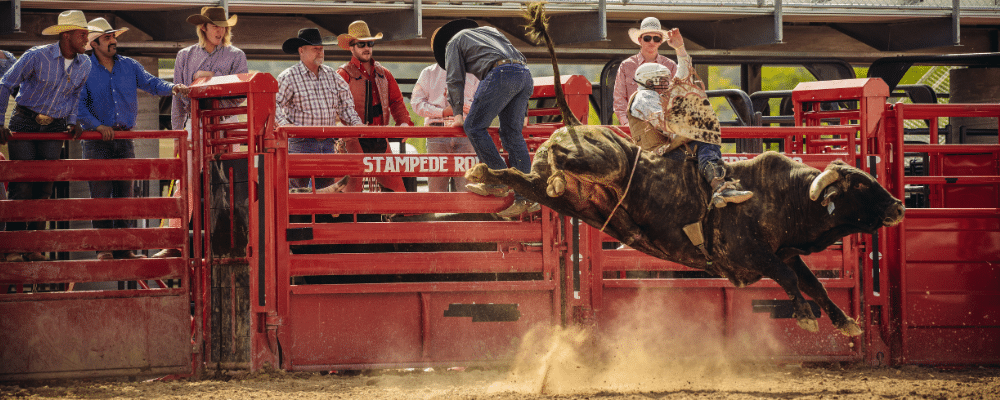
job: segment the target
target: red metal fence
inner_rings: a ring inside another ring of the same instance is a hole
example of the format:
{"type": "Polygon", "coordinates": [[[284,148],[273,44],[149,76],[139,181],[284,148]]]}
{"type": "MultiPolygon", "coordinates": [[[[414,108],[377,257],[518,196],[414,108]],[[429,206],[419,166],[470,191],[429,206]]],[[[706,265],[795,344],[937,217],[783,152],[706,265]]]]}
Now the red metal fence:
{"type": "MultiPolygon", "coordinates": [[[[176,258],[120,260],[64,260],[0,263],[0,343],[0,380],[60,378],[190,372],[192,363],[190,300],[191,284],[188,257],[176,258]],[[159,287],[137,290],[71,291],[74,283],[159,280],[159,287]],[[45,292],[24,289],[42,284],[56,284],[57,290],[45,292]],[[180,284],[172,289],[162,283],[174,278],[180,284]]],[[[133,228],[129,229],[70,229],[0,232],[0,253],[98,251],[124,249],[181,248],[187,254],[187,230],[174,228],[133,228]]],[[[181,218],[186,226],[188,217],[181,199],[153,197],[118,199],[0,200],[0,221],[11,222],[181,218]]],[[[41,161],[0,161],[0,177],[10,182],[125,180],[184,179],[186,159],[69,160],[41,161]]],[[[118,132],[117,139],[174,139],[181,148],[187,145],[185,131],[155,131],[151,132],[118,132]]],[[[14,133],[17,140],[66,140],[68,135],[47,133],[14,133]]],[[[99,140],[100,134],[88,131],[82,139],[99,140]]],[[[186,184],[178,189],[186,193],[186,184]]]]}
{"type": "MultiPolygon", "coordinates": [[[[199,191],[205,200],[193,219],[192,260],[65,261],[11,265],[0,267],[0,284],[116,279],[182,278],[182,289],[89,293],[0,294],[2,340],[13,343],[53,342],[73,343],[54,347],[27,345],[3,350],[3,360],[23,360],[0,369],[3,378],[95,375],[128,371],[140,362],[122,357],[115,362],[65,364],[64,355],[87,347],[69,338],[74,329],[101,329],[82,338],[148,346],[147,370],[177,371],[184,356],[221,368],[276,365],[289,370],[325,370],[489,364],[508,361],[533,328],[587,323],[610,335],[640,319],[649,331],[668,342],[679,323],[739,354],[755,350],[766,335],[782,344],[772,355],[783,361],[865,361],[871,364],[912,363],[955,364],[998,363],[1000,288],[1000,145],[915,145],[906,143],[902,121],[950,116],[1000,116],[1000,105],[886,105],[887,88],[877,78],[804,84],[793,93],[796,127],[723,127],[723,138],[778,138],[790,157],[819,168],[838,158],[868,171],[899,198],[921,191],[928,203],[909,208],[903,224],[872,235],[851,235],[825,251],[804,257],[839,306],[863,325],[863,337],[845,338],[822,318],[819,333],[809,333],[770,311],[769,302],[787,296],[769,279],[738,290],[725,280],[623,248],[597,230],[547,209],[512,221],[492,216],[512,201],[464,193],[288,193],[288,179],[382,176],[460,176],[477,161],[472,154],[287,154],[288,137],[365,137],[412,138],[464,136],[460,127],[274,127],[275,79],[265,73],[216,78],[194,86],[192,177],[200,173],[199,191]],[[137,307],[168,316],[166,326],[141,317],[139,323],[157,335],[137,337],[136,330],[109,324],[123,310],[137,307]],[[187,317],[188,287],[195,305],[195,348],[188,348],[189,333],[178,326],[187,317]],[[908,176],[903,163],[923,156],[927,176],[908,176]],[[227,100],[245,96],[246,107],[226,108],[227,100]],[[50,333],[53,316],[62,333],[50,333]]],[[[0,217],[9,221],[186,217],[181,200],[155,199],[0,201],[0,217]]],[[[134,248],[181,247],[187,242],[181,230],[0,232],[0,252],[94,250],[93,237],[134,248]]],[[[175,179],[185,175],[183,162],[175,160],[122,160],[122,168],[96,168],[98,161],[65,160],[57,162],[0,162],[0,175],[13,180],[67,179],[175,179]]],[[[564,77],[575,113],[584,114],[589,84],[579,77],[564,77]]],[[[531,148],[543,142],[558,125],[535,124],[523,130],[531,148]]],[[[536,81],[535,99],[553,96],[550,79],[536,81]]],[[[727,161],[749,158],[754,154],[726,154],[727,161]]],[[[532,115],[550,115],[554,110],[539,106],[532,115]]],[[[162,135],[185,142],[177,132],[162,135]]]]}

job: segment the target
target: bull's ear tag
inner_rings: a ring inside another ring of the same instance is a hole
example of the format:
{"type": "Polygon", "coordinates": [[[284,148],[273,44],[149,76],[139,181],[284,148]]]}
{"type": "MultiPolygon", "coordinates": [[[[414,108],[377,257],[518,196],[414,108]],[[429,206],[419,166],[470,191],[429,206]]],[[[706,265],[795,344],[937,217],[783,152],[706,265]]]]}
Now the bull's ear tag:
{"type": "Polygon", "coordinates": [[[827,208],[828,214],[832,214],[835,208],[834,202],[832,201],[831,200],[828,204],[827,208]]]}

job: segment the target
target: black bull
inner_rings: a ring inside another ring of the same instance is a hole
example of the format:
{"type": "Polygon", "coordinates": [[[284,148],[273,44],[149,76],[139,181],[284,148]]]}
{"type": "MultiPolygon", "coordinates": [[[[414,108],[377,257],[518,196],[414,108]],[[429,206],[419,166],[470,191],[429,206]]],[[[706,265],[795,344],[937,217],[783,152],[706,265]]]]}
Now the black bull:
{"type": "Polygon", "coordinates": [[[628,140],[601,126],[567,126],[556,131],[537,151],[529,175],[515,169],[491,170],[481,163],[465,174],[472,181],[508,185],[522,195],[562,213],[576,217],[597,228],[607,223],[606,232],[616,239],[644,253],[728,278],[737,288],[751,284],[766,276],[777,282],[794,302],[795,317],[802,328],[816,332],[818,323],[802,293],[813,298],[842,333],[853,336],[862,333],[858,325],[830,300],[824,287],[802,260],[801,256],[822,250],[849,234],[874,232],[881,227],[897,225],[903,217],[904,206],[869,175],[840,161],[831,162],[820,180],[821,171],[774,152],[765,153],[753,159],[726,165],[728,176],[739,179],[744,189],[754,191],[754,196],[747,202],[709,211],[707,206],[710,188],[697,171],[695,159],[679,161],[642,151],[628,140]],[[689,240],[681,228],[701,219],[709,260],[689,240]]]}

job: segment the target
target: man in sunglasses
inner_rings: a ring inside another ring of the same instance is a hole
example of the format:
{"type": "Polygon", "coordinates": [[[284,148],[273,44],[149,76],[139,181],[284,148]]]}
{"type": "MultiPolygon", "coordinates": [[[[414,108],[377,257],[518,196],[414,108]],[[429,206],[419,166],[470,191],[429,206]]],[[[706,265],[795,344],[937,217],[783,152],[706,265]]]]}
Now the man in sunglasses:
{"type": "Polygon", "coordinates": [[[742,190],[738,181],[726,177],[726,170],[721,159],[721,134],[719,121],[705,94],[704,88],[693,69],[692,60],[686,51],[683,38],[677,28],[665,33],[665,40],[676,52],[680,65],[675,73],[660,64],[650,63],[639,66],[634,76],[634,82],[641,87],[628,101],[629,114],[627,118],[633,140],[641,148],[665,157],[681,160],[685,157],[695,157],[698,161],[699,170],[714,192],[708,202],[712,207],[723,208],[729,203],[741,203],[752,197],[752,192],[742,190]]]}
{"type": "MultiPolygon", "coordinates": [[[[365,21],[358,20],[350,23],[347,34],[338,35],[338,46],[353,53],[351,60],[338,68],[337,73],[347,82],[354,101],[355,109],[358,115],[367,125],[380,126],[390,125],[390,116],[397,126],[413,126],[412,122],[399,86],[390,71],[373,59],[372,55],[376,41],[383,37],[382,32],[372,36],[365,21]]],[[[387,138],[362,138],[344,140],[348,153],[390,153],[387,138]]],[[[396,192],[406,192],[401,176],[378,176],[377,180],[383,188],[396,192]]],[[[345,191],[358,192],[362,191],[361,180],[352,178],[345,191]]]]}
{"type": "Polygon", "coordinates": [[[620,65],[615,82],[613,94],[613,110],[620,124],[624,125],[628,123],[627,112],[627,106],[628,100],[637,89],[637,83],[632,79],[639,66],[646,63],[655,63],[665,66],[670,72],[671,76],[676,72],[677,64],[668,58],[659,54],[659,49],[667,37],[667,31],[662,29],[659,19],[652,17],[647,17],[641,23],[638,29],[630,28],[628,32],[629,38],[641,48],[639,53],[623,61],[620,65]]]}

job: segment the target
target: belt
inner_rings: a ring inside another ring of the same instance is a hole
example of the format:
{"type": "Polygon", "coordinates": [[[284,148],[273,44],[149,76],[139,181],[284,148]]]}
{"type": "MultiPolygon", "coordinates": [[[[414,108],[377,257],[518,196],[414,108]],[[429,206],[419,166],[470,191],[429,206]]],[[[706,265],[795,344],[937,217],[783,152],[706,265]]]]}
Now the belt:
{"type": "Polygon", "coordinates": [[[428,126],[443,127],[444,125],[444,123],[442,122],[432,122],[427,125],[428,126]]]}
{"type": "Polygon", "coordinates": [[[129,131],[133,128],[120,125],[111,126],[114,131],[129,131]]]}
{"type": "Polygon", "coordinates": [[[495,62],[490,69],[490,71],[500,66],[508,64],[514,64],[525,65],[525,63],[519,60],[515,59],[502,59],[495,62]]]}
{"type": "Polygon", "coordinates": [[[62,124],[65,124],[65,118],[54,118],[50,116],[36,112],[27,107],[21,105],[17,105],[15,110],[23,114],[29,118],[34,119],[37,124],[41,126],[47,126],[53,123],[58,121],[62,121],[62,124]]]}

